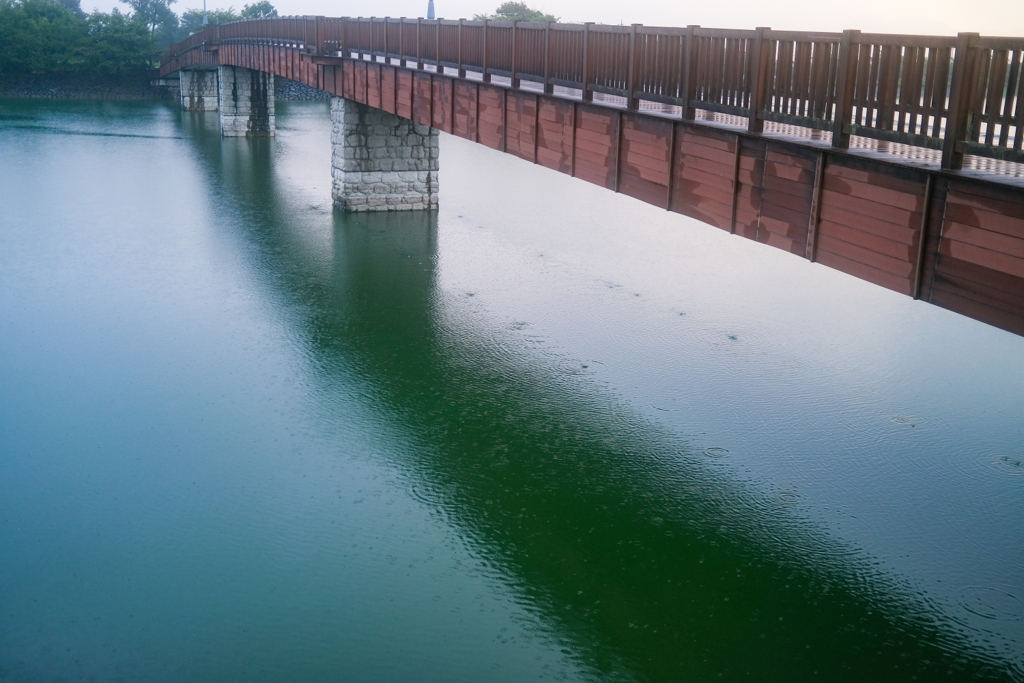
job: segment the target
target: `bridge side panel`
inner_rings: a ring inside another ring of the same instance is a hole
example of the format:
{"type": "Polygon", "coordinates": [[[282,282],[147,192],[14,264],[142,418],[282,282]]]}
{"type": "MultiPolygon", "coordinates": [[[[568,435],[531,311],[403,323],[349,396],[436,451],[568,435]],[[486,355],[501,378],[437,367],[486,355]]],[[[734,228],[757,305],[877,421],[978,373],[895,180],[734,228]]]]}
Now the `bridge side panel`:
{"type": "Polygon", "coordinates": [[[820,218],[817,242],[817,260],[823,264],[907,295],[913,295],[925,195],[925,175],[919,172],[878,165],[869,166],[860,160],[848,157],[834,157],[826,167],[823,181],[820,218]]]}
{"type": "Polygon", "coordinates": [[[465,81],[457,80],[453,82],[454,114],[452,133],[460,137],[471,140],[475,140],[477,128],[476,95],[476,85],[465,81]]]}
{"type": "Polygon", "coordinates": [[[1024,194],[1017,189],[986,185],[964,179],[950,179],[941,224],[941,232],[931,240],[936,250],[930,284],[923,296],[932,303],[1024,336],[1024,194]]]}
{"type": "Polygon", "coordinates": [[[481,84],[477,85],[478,91],[477,115],[478,123],[478,142],[493,149],[501,150],[504,137],[504,105],[502,88],[481,84]]]}
{"type": "Polygon", "coordinates": [[[809,222],[815,182],[816,154],[813,150],[801,149],[770,142],[766,144],[760,199],[760,216],[755,240],[801,256],[805,254],[809,222]]]}
{"type": "Polygon", "coordinates": [[[650,204],[665,207],[667,202],[672,146],[673,122],[632,115],[623,115],[621,150],[619,162],[619,190],[623,193],[650,204]]]}
{"type": "Polygon", "coordinates": [[[733,231],[737,234],[756,241],[761,230],[761,212],[767,152],[768,145],[763,139],[749,138],[740,136],[739,141],[739,162],[736,168],[735,209],[734,214],[733,231]]]}
{"type": "Polygon", "coordinates": [[[736,158],[740,139],[738,135],[712,129],[706,131],[683,125],[681,135],[677,133],[677,165],[671,210],[691,217],[729,232],[732,227],[733,182],[736,171],[736,158]]]}
{"type": "Polygon", "coordinates": [[[535,162],[537,109],[537,96],[519,91],[508,91],[506,99],[506,110],[505,114],[506,128],[505,143],[507,152],[527,161],[535,162]]]}
{"type": "Polygon", "coordinates": [[[432,123],[432,112],[434,107],[432,87],[432,79],[429,74],[421,72],[413,72],[413,113],[412,120],[423,125],[430,126],[432,123]]]}
{"type": "Polygon", "coordinates": [[[576,111],[576,124],[574,153],[575,159],[575,176],[608,189],[614,189],[617,160],[617,139],[618,113],[600,106],[578,104],[576,111]]]}
{"type": "Polygon", "coordinates": [[[413,74],[409,71],[403,70],[399,72],[398,78],[397,115],[404,118],[413,119],[413,74]]]}
{"type": "Polygon", "coordinates": [[[381,73],[381,107],[383,110],[393,114],[397,114],[396,102],[397,86],[397,77],[396,68],[389,66],[383,66],[381,73]]]}
{"type": "Polygon", "coordinates": [[[536,163],[553,170],[568,174],[572,174],[574,129],[573,124],[574,103],[563,99],[539,98],[538,111],[537,150],[536,163]]]}

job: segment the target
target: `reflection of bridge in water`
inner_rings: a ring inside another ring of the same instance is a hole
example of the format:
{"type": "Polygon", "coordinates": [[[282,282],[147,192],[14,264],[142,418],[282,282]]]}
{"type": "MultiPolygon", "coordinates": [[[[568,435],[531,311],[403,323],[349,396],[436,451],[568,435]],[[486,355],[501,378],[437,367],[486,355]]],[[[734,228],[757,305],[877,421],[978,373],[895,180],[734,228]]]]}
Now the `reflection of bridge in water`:
{"type": "MultiPolygon", "coordinates": [[[[198,73],[221,68],[220,84],[206,91],[234,116],[224,131],[273,132],[273,105],[260,78],[242,87],[243,68],[295,79],[349,101],[350,133],[366,123],[367,106],[465,138],[659,206],[1019,334],[1024,333],[1024,40],[961,34],[957,38],[871,34],[666,28],[395,19],[338,19],[318,17],[270,19],[210,27],[171,47],[161,66],[162,77],[183,70],[183,98],[195,97],[198,73]]],[[[350,184],[334,193],[342,206],[347,192],[381,192],[381,173],[391,173],[394,161],[378,164],[375,150],[339,152],[336,178],[348,177],[350,184]],[[351,185],[357,156],[362,187],[351,185]]],[[[420,173],[403,191],[436,192],[436,155],[431,164],[399,170],[420,173]]],[[[351,148],[367,142],[347,133],[338,143],[351,148]]]]}
{"type": "Polygon", "coordinates": [[[673,681],[753,678],[760,681],[846,680],[903,681],[914,675],[936,681],[1014,681],[999,656],[958,633],[948,618],[901,581],[879,571],[873,560],[799,517],[792,503],[733,480],[710,466],[685,438],[648,422],[617,401],[580,388],[573,380],[494,352],[477,331],[446,319],[444,297],[439,294],[437,216],[423,211],[399,222],[385,215],[334,216],[334,251],[329,260],[303,242],[265,146],[223,148],[212,139],[191,134],[210,174],[240,206],[250,207],[244,235],[255,246],[254,271],[273,273],[272,295],[299,301],[304,314],[294,322],[325,394],[347,381],[337,373],[353,364],[375,406],[409,431],[411,442],[394,464],[407,476],[418,497],[440,513],[566,642],[580,662],[607,680],[673,681]],[[764,668],[747,674],[753,662],[764,668]]]}

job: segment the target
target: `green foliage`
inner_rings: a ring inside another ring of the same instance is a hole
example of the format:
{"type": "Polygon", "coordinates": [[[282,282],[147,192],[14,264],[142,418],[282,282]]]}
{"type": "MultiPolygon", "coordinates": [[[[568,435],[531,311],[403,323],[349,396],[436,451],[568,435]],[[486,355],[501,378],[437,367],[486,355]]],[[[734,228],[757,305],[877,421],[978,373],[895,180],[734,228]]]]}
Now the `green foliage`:
{"type": "Polygon", "coordinates": [[[87,36],[80,49],[83,71],[99,75],[113,75],[118,76],[145,72],[158,57],[162,50],[153,39],[151,28],[136,14],[128,16],[115,11],[107,14],[94,11],[87,19],[87,36]]]}
{"type": "Polygon", "coordinates": [[[0,0],[0,75],[38,75],[50,73],[62,74],[78,71],[80,66],[76,52],[86,34],[84,21],[68,8],[49,0],[0,0]]]}
{"type": "Polygon", "coordinates": [[[0,74],[10,76],[70,75],[113,76],[145,73],[159,53],[150,28],[141,17],[123,15],[116,11],[109,14],[95,12],[88,16],[81,16],[65,2],[46,0],[0,0],[0,74]]]}
{"type": "Polygon", "coordinates": [[[529,7],[523,2],[508,0],[497,7],[494,14],[475,14],[473,20],[517,21],[537,22],[560,21],[557,17],[529,7]]]}
{"type": "MultiPolygon", "coordinates": [[[[117,77],[146,74],[160,54],[171,43],[203,28],[203,11],[187,9],[180,18],[169,8],[176,0],[122,0],[133,11],[83,14],[79,0],[0,0],[0,76],[84,75],[104,77],[117,77]]],[[[232,8],[211,10],[208,14],[210,23],[219,24],[248,19],[276,17],[278,12],[268,0],[258,0],[237,12],[232,8]]]]}
{"type": "Polygon", "coordinates": [[[177,0],[119,0],[125,4],[129,5],[133,11],[133,16],[145,23],[154,36],[159,35],[172,38],[178,25],[178,18],[169,6],[177,0]]]}
{"type": "MultiPolygon", "coordinates": [[[[279,16],[275,7],[267,0],[260,0],[250,5],[246,4],[240,13],[230,6],[226,9],[215,9],[207,11],[207,16],[210,24],[223,24],[246,19],[272,18],[279,16]]],[[[183,12],[180,17],[176,40],[181,40],[203,28],[203,11],[198,9],[191,9],[183,12]]]]}
{"type": "Polygon", "coordinates": [[[250,19],[273,18],[278,16],[278,12],[268,0],[260,0],[250,5],[246,4],[240,14],[241,19],[250,19]]]}

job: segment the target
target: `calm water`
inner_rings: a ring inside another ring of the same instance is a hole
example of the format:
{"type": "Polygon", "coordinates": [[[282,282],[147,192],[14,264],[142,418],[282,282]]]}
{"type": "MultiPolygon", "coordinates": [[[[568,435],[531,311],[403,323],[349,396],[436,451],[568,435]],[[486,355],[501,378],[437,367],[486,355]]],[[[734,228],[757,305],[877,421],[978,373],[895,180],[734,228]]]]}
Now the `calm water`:
{"type": "Polygon", "coordinates": [[[435,215],[346,216],[332,213],[329,196],[329,124],[323,104],[281,104],[276,140],[220,139],[215,116],[189,115],[162,104],[5,102],[0,102],[0,681],[795,681],[1024,681],[1024,339],[460,140],[442,135],[441,211],[435,215]]]}

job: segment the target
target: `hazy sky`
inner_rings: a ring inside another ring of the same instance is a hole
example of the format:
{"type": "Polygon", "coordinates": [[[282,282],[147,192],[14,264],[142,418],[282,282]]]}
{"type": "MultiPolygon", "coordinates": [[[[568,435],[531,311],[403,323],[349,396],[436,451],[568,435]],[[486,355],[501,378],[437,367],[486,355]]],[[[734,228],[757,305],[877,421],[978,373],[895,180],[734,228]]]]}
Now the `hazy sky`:
{"type": "MultiPolygon", "coordinates": [[[[654,26],[683,26],[690,24],[722,28],[749,28],[767,26],[782,30],[840,31],[847,27],[876,32],[952,35],[960,31],[976,31],[985,35],[1024,36],[1024,0],[863,0],[835,5],[814,0],[784,0],[780,2],[766,2],[762,0],[732,0],[728,2],[691,2],[664,0],[526,0],[527,4],[559,17],[564,21],[615,23],[641,23],[654,26]]],[[[270,0],[281,14],[340,16],[425,16],[427,0],[270,0]]],[[[502,0],[434,0],[438,17],[455,19],[492,11],[502,0]]],[[[115,6],[126,7],[115,0],[82,0],[82,8],[108,11],[115,6]]],[[[209,8],[233,5],[237,9],[254,0],[206,0],[209,8]]],[[[184,9],[202,8],[202,0],[178,0],[172,7],[179,13],[184,9]]]]}

